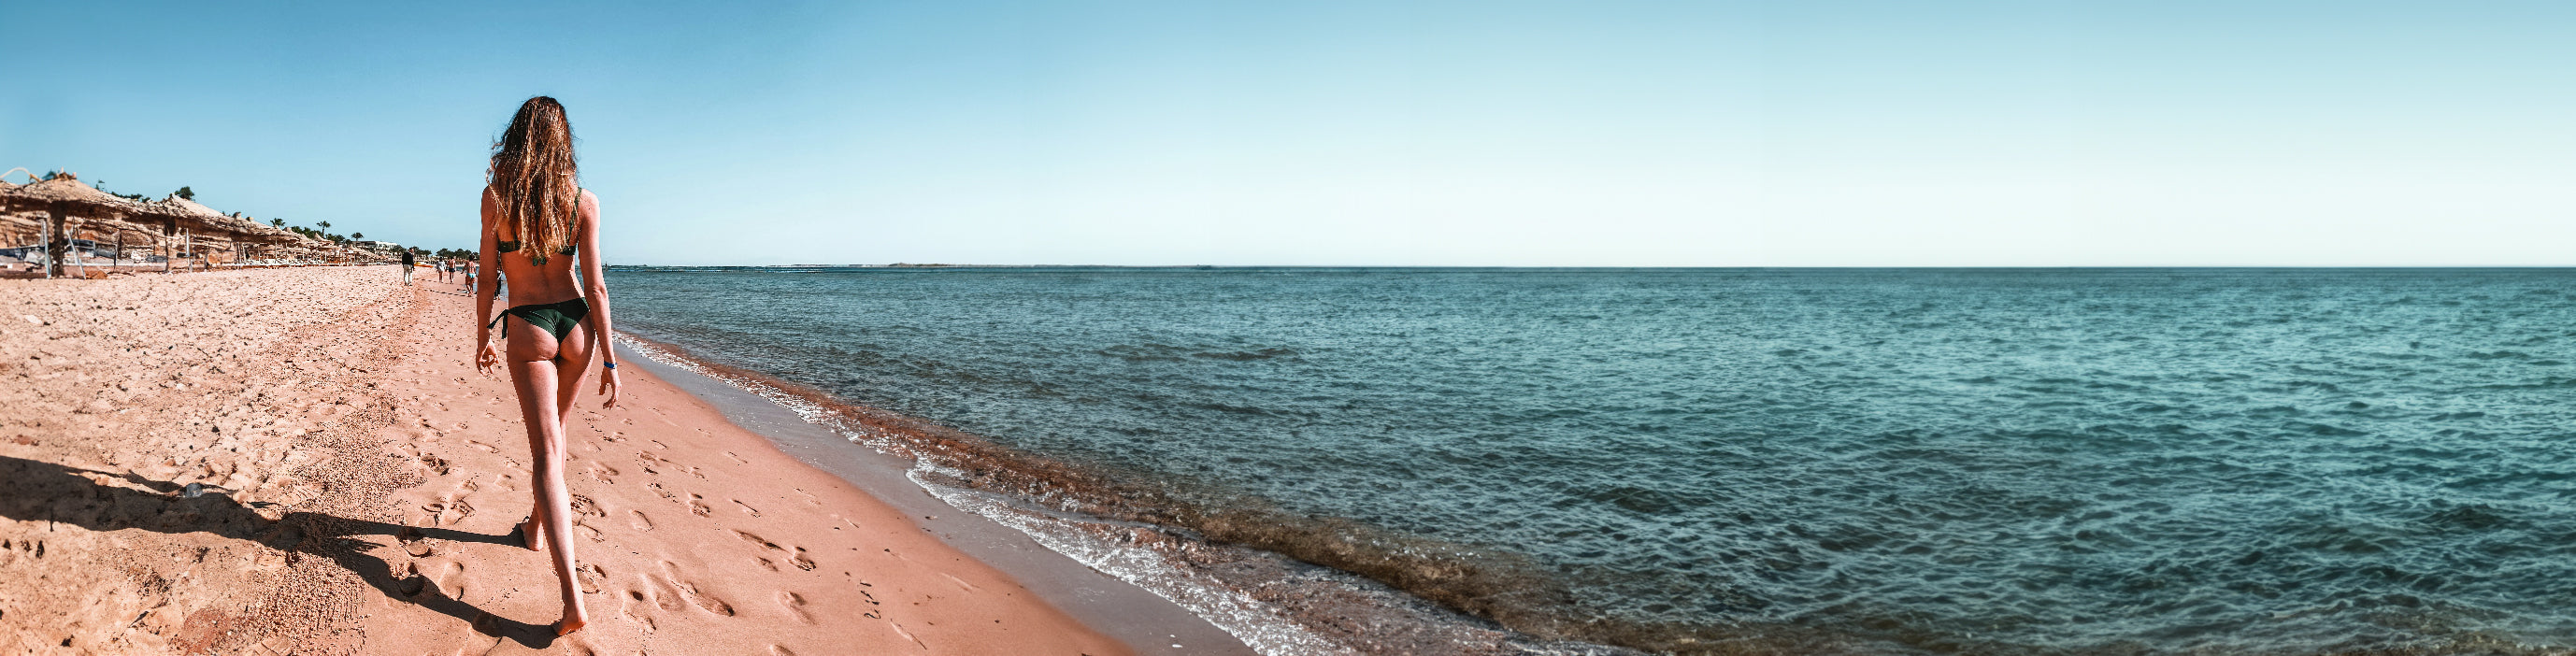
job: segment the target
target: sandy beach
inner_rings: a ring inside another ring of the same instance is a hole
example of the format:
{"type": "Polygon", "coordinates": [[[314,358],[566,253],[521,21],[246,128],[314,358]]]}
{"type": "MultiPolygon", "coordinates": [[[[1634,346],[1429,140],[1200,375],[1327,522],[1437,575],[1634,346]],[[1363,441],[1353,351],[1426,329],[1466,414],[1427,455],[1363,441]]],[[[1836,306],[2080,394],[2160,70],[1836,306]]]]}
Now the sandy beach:
{"type": "Polygon", "coordinates": [[[642,370],[630,370],[622,406],[602,411],[588,381],[569,426],[583,589],[594,623],[559,640],[544,630],[557,604],[548,561],[507,537],[530,508],[527,447],[507,378],[471,366],[472,305],[453,285],[399,286],[390,266],[0,282],[0,645],[13,653],[433,653],[1092,654],[1129,654],[1127,645],[1094,631],[991,566],[944,543],[903,512],[726,421],[717,409],[642,370]]]}

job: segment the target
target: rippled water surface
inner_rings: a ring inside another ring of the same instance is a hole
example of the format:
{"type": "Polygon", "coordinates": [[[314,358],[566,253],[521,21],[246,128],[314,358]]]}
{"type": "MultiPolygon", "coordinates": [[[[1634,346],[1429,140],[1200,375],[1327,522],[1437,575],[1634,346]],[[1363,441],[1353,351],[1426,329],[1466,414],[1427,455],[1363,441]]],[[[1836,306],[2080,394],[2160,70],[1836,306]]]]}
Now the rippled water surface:
{"type": "Polygon", "coordinates": [[[610,275],[620,327],[867,404],[933,419],[1038,453],[1226,485],[1293,510],[1528,554],[1579,592],[1585,614],[1766,632],[1825,632],[1885,651],[2321,651],[2371,647],[2576,646],[2576,421],[2574,272],[2552,270],[1812,270],[871,269],[867,270],[622,270],[610,275]]]}

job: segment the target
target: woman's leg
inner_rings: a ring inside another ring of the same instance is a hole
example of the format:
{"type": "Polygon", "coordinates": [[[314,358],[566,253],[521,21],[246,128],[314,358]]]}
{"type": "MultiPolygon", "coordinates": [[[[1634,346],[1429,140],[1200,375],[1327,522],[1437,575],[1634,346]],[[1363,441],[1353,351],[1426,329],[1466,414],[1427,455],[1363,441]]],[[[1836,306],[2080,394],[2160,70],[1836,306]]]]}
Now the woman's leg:
{"type": "Polygon", "coordinates": [[[582,382],[585,378],[594,356],[595,347],[585,324],[576,324],[560,342],[557,399],[557,409],[559,417],[570,418],[574,401],[582,390],[582,382]]]}
{"type": "Polygon", "coordinates": [[[559,350],[551,335],[528,325],[516,317],[507,318],[515,325],[509,340],[509,364],[530,439],[535,506],[530,522],[540,529],[529,534],[542,536],[543,547],[549,552],[558,575],[563,611],[556,627],[558,634],[572,632],[587,623],[577,583],[570,521],[569,494],[564,473],[568,453],[557,399],[559,366],[553,361],[559,350]]]}
{"type": "MultiPolygon", "coordinates": [[[[528,398],[549,398],[550,392],[541,392],[528,381],[531,377],[522,374],[520,365],[549,361],[558,353],[558,346],[550,336],[515,316],[504,315],[505,352],[521,406],[524,424],[530,435],[531,472],[538,474],[531,484],[533,503],[528,519],[518,526],[525,547],[533,551],[543,552],[549,507],[538,484],[542,481],[541,464],[547,461],[550,453],[560,453],[560,449],[551,449],[540,431],[541,426],[560,426],[559,420],[549,421],[541,419],[540,411],[527,403],[528,398]]],[[[550,380],[556,372],[553,367],[547,367],[550,380]]]]}
{"type": "MultiPolygon", "coordinates": [[[[579,394],[593,356],[594,348],[585,326],[578,324],[557,344],[556,390],[555,397],[558,426],[562,428],[561,435],[569,436],[568,425],[564,424],[571,415],[574,401],[579,394]]],[[[526,546],[532,550],[544,550],[537,536],[543,524],[541,513],[533,513],[527,523],[521,526],[522,533],[527,536],[526,546]]]]}

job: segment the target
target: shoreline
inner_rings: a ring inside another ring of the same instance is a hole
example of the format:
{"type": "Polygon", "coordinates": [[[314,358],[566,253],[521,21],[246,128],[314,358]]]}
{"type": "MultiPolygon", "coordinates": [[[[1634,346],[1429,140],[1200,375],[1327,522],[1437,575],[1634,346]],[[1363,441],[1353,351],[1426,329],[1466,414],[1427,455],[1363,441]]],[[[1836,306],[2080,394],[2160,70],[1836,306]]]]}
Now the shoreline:
{"type": "MultiPolygon", "coordinates": [[[[635,353],[650,366],[676,368],[704,383],[689,389],[719,407],[739,406],[770,417],[744,424],[779,441],[779,430],[819,451],[864,451],[878,470],[851,481],[883,498],[908,497],[919,491],[933,507],[1006,525],[1060,557],[1154,592],[1266,654],[1580,655],[1621,656],[1646,653],[1625,647],[1527,634],[1458,611],[1381,580],[1264,547],[1315,532],[1342,553],[1321,553],[1326,561],[1340,560],[1438,578],[1431,585],[1544,588],[1544,584],[1514,571],[1459,572],[1462,567],[1420,561],[1461,547],[1424,542],[1343,521],[1288,516],[1265,509],[1206,508],[1091,468],[1028,454],[933,422],[841,400],[823,391],[690,355],[685,347],[623,332],[620,353],[635,353]],[[1215,538],[1198,526],[1227,532],[1215,538]]],[[[1699,653],[1723,643],[1701,642],[1686,633],[1662,639],[1675,653],[1699,653]]]]}
{"type": "Polygon", "coordinates": [[[729,422],[769,440],[777,449],[809,467],[839,477],[885,503],[902,510],[911,521],[947,545],[1005,573],[1044,600],[1065,611],[1086,626],[1120,640],[1140,654],[1256,654],[1229,633],[1168,600],[1037,543],[1026,534],[973,513],[962,512],[918,486],[910,477],[914,464],[906,459],[864,447],[772,400],[725,381],[686,367],[695,361],[664,362],[677,356],[669,352],[647,353],[635,348],[639,342],[656,351],[662,345],[621,333],[615,342],[622,360],[718,409],[729,422]]]}
{"type": "Polygon", "coordinates": [[[878,653],[1131,653],[1003,572],[947,544],[900,509],[790,455],[766,437],[735,425],[704,401],[644,371],[632,372],[620,408],[602,410],[586,388],[567,423],[580,578],[591,627],[559,639],[544,630],[558,604],[552,567],[509,536],[529,504],[523,433],[506,379],[472,369],[470,301],[429,280],[402,287],[391,268],[359,267],[0,283],[2,375],[13,384],[0,387],[0,572],[0,644],[14,651],[388,653],[878,653]]]}

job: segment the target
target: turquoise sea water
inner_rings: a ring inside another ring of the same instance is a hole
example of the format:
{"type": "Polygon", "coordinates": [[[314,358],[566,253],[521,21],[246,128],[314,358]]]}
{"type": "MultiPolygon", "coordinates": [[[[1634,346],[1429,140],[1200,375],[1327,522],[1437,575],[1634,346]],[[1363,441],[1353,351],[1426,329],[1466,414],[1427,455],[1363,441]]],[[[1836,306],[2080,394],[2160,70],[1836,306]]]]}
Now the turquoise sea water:
{"type": "Polygon", "coordinates": [[[986,269],[621,269],[609,275],[620,327],[729,364],[970,431],[1030,452],[1144,476],[1204,481],[1287,510],[1523,556],[1572,595],[1539,611],[1604,626],[1687,626],[1715,635],[1822,635],[1851,650],[1879,652],[2175,653],[2576,647],[2576,418],[2576,270],[1798,270],[986,269]]]}

